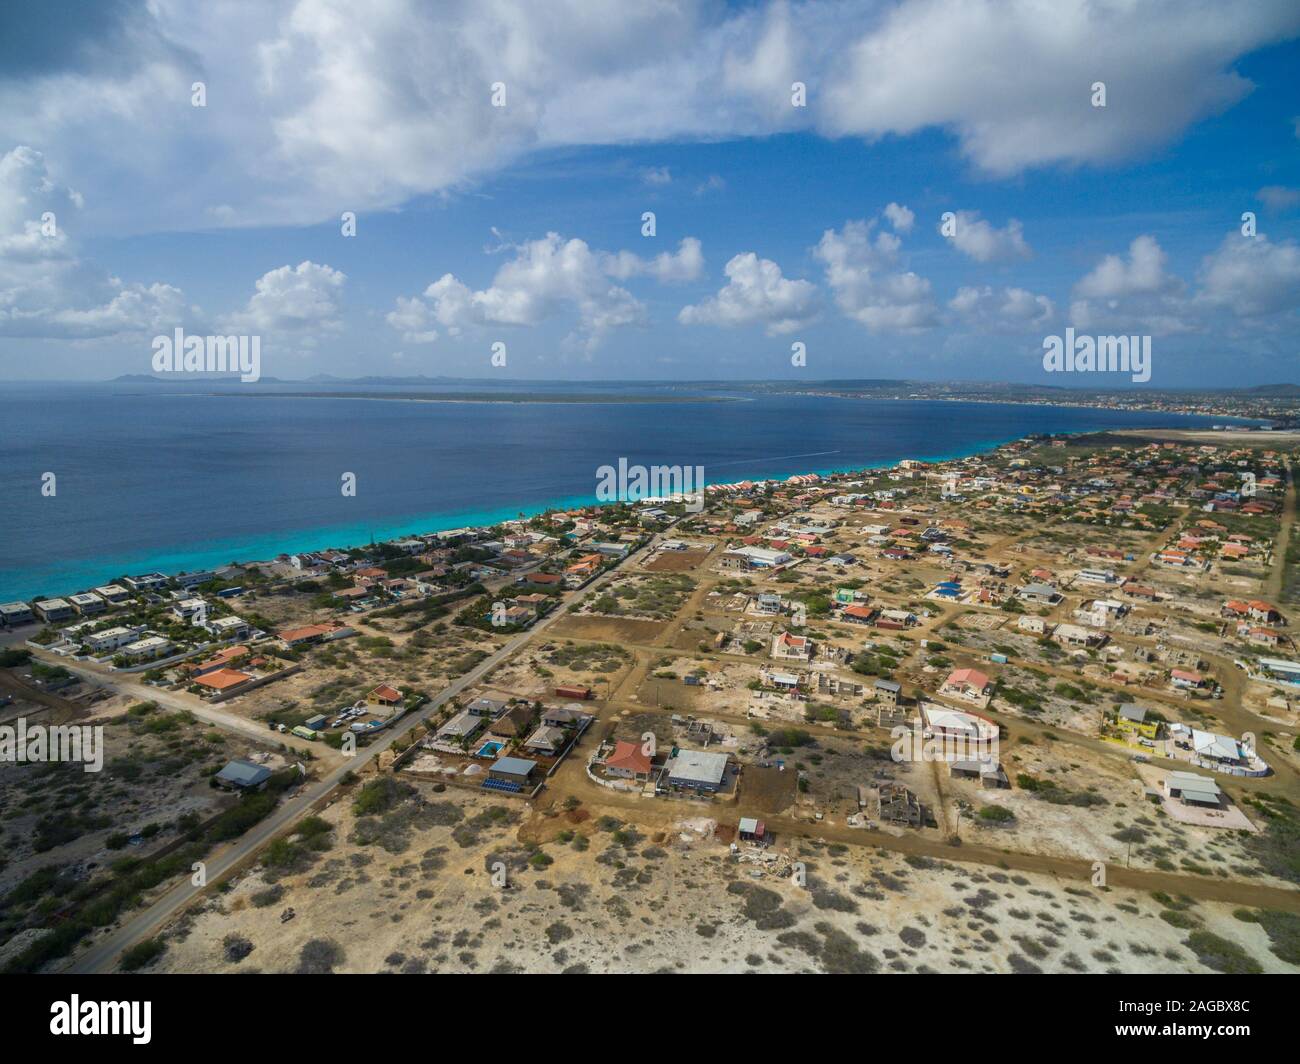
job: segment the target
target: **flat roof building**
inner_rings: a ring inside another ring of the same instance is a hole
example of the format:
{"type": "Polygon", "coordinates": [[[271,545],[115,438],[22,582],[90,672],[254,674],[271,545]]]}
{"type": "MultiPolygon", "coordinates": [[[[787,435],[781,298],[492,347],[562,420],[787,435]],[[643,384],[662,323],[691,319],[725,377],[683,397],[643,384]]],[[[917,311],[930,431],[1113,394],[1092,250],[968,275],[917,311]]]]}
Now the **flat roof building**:
{"type": "Polygon", "coordinates": [[[715,792],[722,788],[729,759],[727,754],[681,749],[668,765],[668,779],[671,786],[683,787],[701,791],[715,792]]]}

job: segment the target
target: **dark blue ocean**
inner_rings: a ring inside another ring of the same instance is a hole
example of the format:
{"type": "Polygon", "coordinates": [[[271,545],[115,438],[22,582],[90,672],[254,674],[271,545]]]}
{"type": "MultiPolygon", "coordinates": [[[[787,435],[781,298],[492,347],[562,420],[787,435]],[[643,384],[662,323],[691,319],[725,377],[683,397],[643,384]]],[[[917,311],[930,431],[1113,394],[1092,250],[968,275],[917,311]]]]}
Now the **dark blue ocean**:
{"type": "MultiPolygon", "coordinates": [[[[133,383],[0,386],[0,601],[74,592],[134,571],[195,569],[224,563],[496,520],[594,498],[597,468],[624,457],[637,464],[702,465],[709,483],[892,463],[900,459],[960,457],[1030,433],[1088,431],[1115,427],[1204,425],[1212,419],[1067,407],[775,396],[732,390],[745,401],[718,403],[443,403],[276,397],[275,390],[318,390],[314,387],[259,385],[260,397],[196,394],[204,389],[133,383]],[[357,496],[344,498],[339,488],[345,471],[357,474],[357,496]],[[56,496],[41,494],[42,474],[56,474],[56,496]]],[[[648,395],[655,386],[622,384],[616,392],[648,395]]],[[[572,393],[585,388],[568,384],[535,389],[572,393]]]]}

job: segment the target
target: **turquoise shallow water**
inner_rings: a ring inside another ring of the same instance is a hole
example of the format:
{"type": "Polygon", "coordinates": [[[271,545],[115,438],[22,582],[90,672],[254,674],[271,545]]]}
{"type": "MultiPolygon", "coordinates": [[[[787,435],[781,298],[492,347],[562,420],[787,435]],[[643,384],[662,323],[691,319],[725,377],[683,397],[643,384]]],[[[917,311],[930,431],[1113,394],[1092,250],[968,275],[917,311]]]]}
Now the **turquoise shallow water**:
{"type": "Polygon", "coordinates": [[[1031,433],[1089,431],[1113,427],[1203,425],[1211,419],[1081,408],[928,401],[856,400],[784,396],[725,403],[464,404],[185,395],[112,385],[13,386],[0,387],[0,423],[12,428],[0,442],[0,498],[8,505],[0,529],[0,601],[73,592],[131,572],[205,569],[220,564],[500,520],[595,501],[597,469],[625,457],[631,464],[702,465],[709,483],[886,465],[907,457],[937,460],[965,456],[1031,433]],[[338,490],[343,472],[356,473],[358,492],[350,499],[338,490]],[[39,492],[43,472],[57,475],[57,495],[50,499],[39,492]]]}

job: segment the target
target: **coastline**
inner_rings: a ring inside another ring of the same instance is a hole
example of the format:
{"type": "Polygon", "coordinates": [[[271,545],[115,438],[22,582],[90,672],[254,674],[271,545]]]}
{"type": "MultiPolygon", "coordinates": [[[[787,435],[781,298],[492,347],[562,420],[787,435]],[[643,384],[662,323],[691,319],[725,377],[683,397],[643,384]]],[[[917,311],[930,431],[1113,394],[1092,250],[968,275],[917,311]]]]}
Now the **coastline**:
{"type": "MultiPolygon", "coordinates": [[[[53,567],[46,575],[25,578],[0,571],[0,601],[29,600],[39,596],[63,596],[111,581],[125,574],[158,571],[168,575],[205,570],[232,564],[266,563],[279,555],[330,549],[346,550],[392,539],[468,527],[488,527],[521,517],[531,518],[549,510],[582,508],[602,504],[593,494],[549,499],[542,502],[482,509],[395,516],[385,521],[305,528],[289,532],[215,541],[190,550],[165,549],[77,560],[53,567]]],[[[796,471],[744,473],[711,481],[716,484],[743,481],[785,480],[793,476],[812,474],[823,476],[893,467],[906,458],[938,464],[985,453],[1030,436],[1013,434],[1004,438],[979,441],[953,451],[936,454],[918,452],[873,462],[822,466],[796,471]]],[[[1092,429],[1055,433],[1063,438],[1085,435],[1104,430],[1092,429]]]]}

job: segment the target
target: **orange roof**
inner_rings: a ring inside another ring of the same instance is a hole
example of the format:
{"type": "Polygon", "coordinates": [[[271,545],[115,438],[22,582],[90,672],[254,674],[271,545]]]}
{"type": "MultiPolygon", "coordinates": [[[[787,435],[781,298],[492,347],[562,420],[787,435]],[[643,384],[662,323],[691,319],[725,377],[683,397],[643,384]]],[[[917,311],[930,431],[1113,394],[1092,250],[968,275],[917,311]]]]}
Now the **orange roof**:
{"type": "Polygon", "coordinates": [[[245,682],[251,680],[252,676],[246,673],[231,669],[220,669],[196,678],[194,682],[200,685],[210,687],[218,691],[227,689],[245,682]]]}
{"type": "Polygon", "coordinates": [[[982,691],[989,685],[989,678],[983,673],[974,669],[967,668],[953,671],[945,681],[945,685],[968,685],[982,691]]]}
{"type": "Polygon", "coordinates": [[[248,654],[250,649],[242,644],[223,649],[205,661],[199,663],[192,667],[198,669],[209,668],[213,666],[223,664],[248,654]]]}
{"type": "Polygon", "coordinates": [[[606,759],[606,766],[629,771],[639,774],[649,773],[651,766],[650,758],[644,753],[639,745],[631,742],[617,741],[614,752],[606,759]]]}
{"type": "Polygon", "coordinates": [[[381,684],[371,692],[371,696],[386,701],[395,702],[401,700],[402,696],[400,691],[387,684],[381,684]]]}

